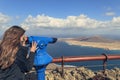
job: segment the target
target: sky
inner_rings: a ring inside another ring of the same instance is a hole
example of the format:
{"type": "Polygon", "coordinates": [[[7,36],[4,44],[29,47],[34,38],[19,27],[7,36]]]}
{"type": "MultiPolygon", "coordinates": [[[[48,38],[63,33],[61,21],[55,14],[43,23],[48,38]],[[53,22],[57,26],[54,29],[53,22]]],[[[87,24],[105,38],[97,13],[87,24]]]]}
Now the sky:
{"type": "Polygon", "coordinates": [[[55,37],[64,36],[69,37],[78,36],[76,37],[87,35],[106,35],[117,36],[118,38],[120,31],[120,4],[119,6],[120,0],[0,0],[0,35],[4,34],[4,31],[10,27],[14,25],[18,25],[22,27],[26,30],[26,34],[29,35],[33,35],[52,36],[57,36],[55,37]]]}

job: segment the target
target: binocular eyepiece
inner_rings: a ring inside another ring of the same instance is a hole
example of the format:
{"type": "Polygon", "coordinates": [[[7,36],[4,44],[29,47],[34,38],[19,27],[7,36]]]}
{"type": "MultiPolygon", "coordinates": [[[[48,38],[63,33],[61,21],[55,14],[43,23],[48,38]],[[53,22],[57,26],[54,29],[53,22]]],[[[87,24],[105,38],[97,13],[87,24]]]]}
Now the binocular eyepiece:
{"type": "Polygon", "coordinates": [[[29,36],[31,37],[27,37],[26,44],[29,44],[31,47],[32,42],[36,42],[37,43],[37,47],[41,49],[45,48],[48,44],[49,43],[55,43],[57,40],[57,38],[44,37],[36,36],[29,36]]]}

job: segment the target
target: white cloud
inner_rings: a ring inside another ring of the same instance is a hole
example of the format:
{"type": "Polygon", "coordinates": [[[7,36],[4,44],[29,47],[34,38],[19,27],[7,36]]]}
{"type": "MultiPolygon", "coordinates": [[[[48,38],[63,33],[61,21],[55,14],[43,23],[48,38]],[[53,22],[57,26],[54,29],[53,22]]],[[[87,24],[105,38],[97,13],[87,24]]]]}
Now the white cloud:
{"type": "Polygon", "coordinates": [[[16,20],[20,19],[20,16],[15,16],[15,19],[18,19],[16,20]]]}
{"type": "Polygon", "coordinates": [[[105,27],[109,28],[117,25],[120,25],[120,17],[113,17],[113,19],[108,21],[101,21],[94,19],[90,18],[87,16],[83,14],[82,14],[78,16],[69,16],[64,19],[60,18],[56,18],[44,15],[38,15],[35,17],[34,17],[30,15],[25,19],[24,23],[20,24],[24,27],[26,28],[24,29],[28,29],[33,27],[36,28],[34,27],[41,28],[41,27],[48,28],[81,28],[86,29],[101,28],[107,28],[105,27]]]}
{"type": "MultiPolygon", "coordinates": [[[[38,15],[35,17],[34,17],[31,15],[28,16],[21,24],[22,27],[27,30],[27,33],[31,35],[79,35],[84,34],[82,35],[87,34],[96,34],[101,33],[99,34],[107,33],[107,32],[112,34],[115,33],[119,33],[120,31],[120,17],[112,17],[114,18],[108,21],[102,21],[91,18],[86,15],[82,14],[78,16],[68,16],[65,18],[57,18],[48,16],[43,14],[44,15],[38,15]]],[[[13,24],[13,20],[17,20],[21,17],[17,16],[16,15],[16,19],[12,19],[13,18],[4,14],[0,13],[0,34],[4,32],[9,26],[10,28],[10,23],[11,19],[12,21],[13,24]]]]}
{"type": "Polygon", "coordinates": [[[10,17],[1,13],[0,14],[0,24],[4,24],[7,23],[10,19],[10,17]]]}
{"type": "Polygon", "coordinates": [[[108,16],[115,16],[115,12],[106,12],[105,15],[108,16]]]}
{"type": "Polygon", "coordinates": [[[88,17],[85,15],[81,14],[80,16],[69,16],[65,19],[60,18],[56,18],[43,15],[38,15],[35,17],[34,17],[30,15],[27,17],[24,23],[22,23],[22,26],[35,27],[50,27],[54,28],[52,27],[57,28],[72,28],[70,27],[74,28],[72,27],[87,28],[95,28],[99,26],[99,27],[103,27],[99,25],[102,25],[100,24],[105,22],[94,20],[96,19],[92,19],[88,17]]]}
{"type": "Polygon", "coordinates": [[[118,28],[120,29],[120,17],[113,17],[112,22],[111,20],[111,25],[113,25],[115,29],[118,28]]]}
{"type": "Polygon", "coordinates": [[[120,17],[113,17],[113,19],[108,21],[102,21],[94,19],[91,18],[86,15],[82,14],[78,16],[68,16],[65,18],[56,18],[45,15],[38,15],[35,17],[34,17],[31,15],[28,16],[22,24],[21,24],[24,29],[26,29],[29,33],[30,34],[38,34],[36,35],[43,34],[41,35],[49,34],[47,35],[52,34],[50,35],[55,34],[62,35],[67,34],[65,35],[70,34],[75,34],[75,35],[87,33],[87,34],[94,33],[94,34],[99,33],[101,34],[109,32],[109,34],[112,29],[120,29],[120,17]]]}
{"type": "Polygon", "coordinates": [[[0,13],[0,33],[1,33],[6,29],[8,24],[10,20],[10,17],[9,16],[2,13],[0,13]]]}

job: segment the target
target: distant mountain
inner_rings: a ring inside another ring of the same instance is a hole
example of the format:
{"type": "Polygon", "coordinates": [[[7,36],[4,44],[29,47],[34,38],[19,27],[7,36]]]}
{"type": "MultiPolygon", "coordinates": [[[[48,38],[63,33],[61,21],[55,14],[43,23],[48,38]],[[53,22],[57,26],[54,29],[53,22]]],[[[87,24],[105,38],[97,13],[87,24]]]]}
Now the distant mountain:
{"type": "Polygon", "coordinates": [[[76,38],[73,40],[81,41],[94,42],[108,42],[106,43],[110,42],[114,42],[115,40],[108,39],[100,36],[94,36],[92,37],[86,37],[76,38]]]}

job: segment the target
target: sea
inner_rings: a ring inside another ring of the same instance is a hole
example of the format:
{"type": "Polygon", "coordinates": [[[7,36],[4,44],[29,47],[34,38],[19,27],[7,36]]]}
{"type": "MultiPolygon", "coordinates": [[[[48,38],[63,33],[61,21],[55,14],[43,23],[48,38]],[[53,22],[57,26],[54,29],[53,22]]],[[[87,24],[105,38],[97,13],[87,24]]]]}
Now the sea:
{"type": "MultiPolygon", "coordinates": [[[[72,45],[70,45],[64,42],[57,42],[53,44],[49,44],[47,48],[47,52],[54,58],[58,58],[62,56],[67,56],[65,57],[70,56],[88,56],[97,55],[95,56],[99,55],[102,55],[103,53],[108,54],[120,54],[120,50],[112,50],[97,48],[87,47],[72,45]]],[[[64,65],[68,65],[80,67],[83,66],[90,69],[95,70],[102,70],[103,68],[102,63],[103,65],[103,61],[85,61],[81,62],[68,62],[64,63],[64,65]]],[[[116,67],[120,68],[120,60],[107,60],[106,65],[107,63],[106,69],[114,69],[112,68],[116,67]]],[[[58,65],[61,65],[61,63],[58,63],[58,65]]]]}

